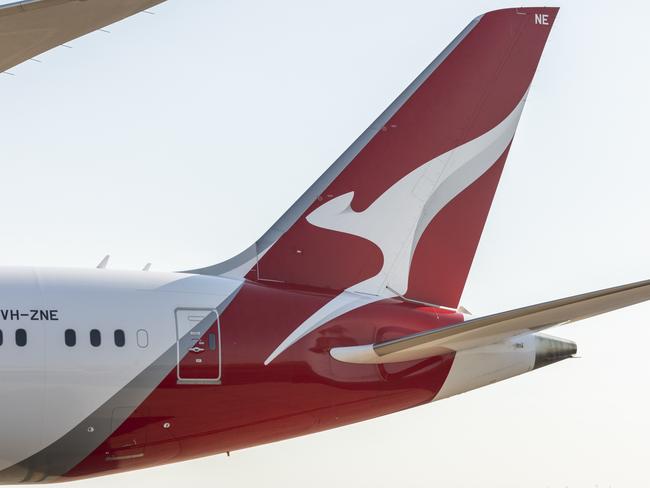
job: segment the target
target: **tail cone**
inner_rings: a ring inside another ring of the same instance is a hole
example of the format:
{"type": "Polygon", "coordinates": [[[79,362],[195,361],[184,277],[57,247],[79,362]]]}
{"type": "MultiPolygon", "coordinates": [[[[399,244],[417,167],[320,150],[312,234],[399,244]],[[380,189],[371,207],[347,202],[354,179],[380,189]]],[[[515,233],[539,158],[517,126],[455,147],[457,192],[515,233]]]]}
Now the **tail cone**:
{"type": "Polygon", "coordinates": [[[534,370],[574,356],[577,352],[577,346],[575,342],[543,334],[537,334],[535,337],[535,343],[536,353],[534,366],[534,370]]]}

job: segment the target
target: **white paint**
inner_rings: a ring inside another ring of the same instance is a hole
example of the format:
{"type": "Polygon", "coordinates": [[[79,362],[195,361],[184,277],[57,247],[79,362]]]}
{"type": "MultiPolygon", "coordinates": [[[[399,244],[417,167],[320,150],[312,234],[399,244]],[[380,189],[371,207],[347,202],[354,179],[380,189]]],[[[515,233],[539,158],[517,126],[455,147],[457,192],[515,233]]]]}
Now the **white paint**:
{"type": "Polygon", "coordinates": [[[483,135],[437,157],[401,178],[364,211],[356,212],[350,207],[355,193],[351,192],[339,196],[321,205],[307,216],[308,222],[318,227],[354,235],[369,240],[379,247],[383,255],[383,266],[376,275],[349,288],[325,305],[296,328],[269,356],[265,361],[267,365],[287,348],[334,317],[381,299],[396,296],[388,287],[400,294],[406,293],[412,255],[424,230],[439,211],[489,169],[503,153],[512,140],[526,100],[525,95],[515,108],[503,121],[483,135]],[[366,293],[375,297],[363,297],[358,293],[366,293]]]}
{"type": "MultiPolygon", "coordinates": [[[[151,259],[158,269],[185,269],[210,264],[247,246],[275,220],[421,68],[473,17],[496,4],[483,2],[295,1],[240,3],[203,1],[193,9],[183,0],[173,0],[156,9],[156,16],[142,15],[112,27],[112,35],[97,33],[49,54],[42,64],[30,63],[15,69],[18,76],[2,78],[3,144],[3,262],[92,267],[110,249],[114,267],[138,269],[151,259]],[[187,229],[204,229],[196,235],[169,230],[172,221],[187,229]]],[[[562,329],[581,343],[583,359],[569,361],[447,401],[328,432],[220,456],[107,478],[75,482],[73,488],[110,488],[114,485],[165,488],[204,484],[208,478],[230,487],[293,488],[309,478],[310,488],[326,488],[358,479],[362,467],[364,482],[376,488],[394,487],[397,478],[374,466],[408,466],[409,475],[400,479],[414,487],[466,485],[488,487],[650,487],[650,473],[644,465],[650,431],[650,392],[646,385],[650,303],[562,329]],[[324,456],[337,467],[320,477],[324,456]],[[445,448],[436,448],[433,439],[444,439],[445,448]],[[541,458],[553,469],[539,470],[541,458]]],[[[643,214],[650,206],[650,165],[646,164],[650,73],[648,59],[650,2],[605,2],[558,0],[561,9],[536,77],[463,299],[470,311],[488,313],[641,279],[650,275],[650,228],[643,214]]],[[[514,4],[535,7],[540,3],[527,0],[514,4]]]]}
{"type": "Polygon", "coordinates": [[[0,309],[57,309],[59,321],[0,321],[5,341],[0,347],[0,401],[2,408],[0,419],[0,470],[8,467],[30,456],[60,438],[125,386],[176,342],[175,309],[179,307],[215,308],[241,284],[236,280],[170,273],[147,272],[122,272],[107,270],[66,270],[23,268],[1,268],[0,273],[0,309]],[[27,329],[28,337],[27,347],[17,347],[13,338],[15,328],[27,329]],[[119,328],[126,332],[126,345],[120,349],[113,343],[113,331],[119,328]],[[89,336],[90,329],[99,329],[102,335],[101,347],[90,347],[89,336]],[[69,348],[64,342],[65,329],[75,329],[77,336],[77,345],[69,348]]]}
{"type": "Polygon", "coordinates": [[[365,345],[342,347],[335,347],[330,350],[330,355],[335,359],[342,362],[357,364],[378,364],[382,363],[382,359],[374,350],[373,344],[365,344],[365,345]]]}
{"type": "Polygon", "coordinates": [[[321,205],[307,216],[308,222],[315,226],[356,236],[370,241],[379,247],[383,255],[383,268],[374,276],[351,287],[347,291],[377,294],[382,294],[387,285],[401,294],[407,293],[408,281],[412,251],[417,246],[416,231],[425,206],[440,189],[444,192],[428,220],[427,225],[438,212],[488,170],[504,152],[512,140],[525,103],[525,96],[507,117],[495,127],[484,134],[435,158],[419,167],[399,180],[362,212],[356,212],[350,207],[355,192],[349,192],[321,205]],[[449,188],[446,184],[456,175],[462,177],[449,188]]]}
{"type": "Polygon", "coordinates": [[[515,337],[503,342],[457,352],[450,371],[441,389],[433,400],[438,400],[497,382],[532,370],[535,362],[535,336],[530,334],[522,336],[515,337]]]}
{"type": "Polygon", "coordinates": [[[549,24],[549,15],[547,14],[535,14],[534,19],[534,23],[537,25],[543,25],[548,26],[549,24]]]}
{"type": "Polygon", "coordinates": [[[327,303],[295,329],[273,352],[263,363],[267,365],[286,349],[303,337],[320,326],[338,316],[350,311],[383,299],[384,297],[377,295],[364,295],[345,291],[327,303]]]}

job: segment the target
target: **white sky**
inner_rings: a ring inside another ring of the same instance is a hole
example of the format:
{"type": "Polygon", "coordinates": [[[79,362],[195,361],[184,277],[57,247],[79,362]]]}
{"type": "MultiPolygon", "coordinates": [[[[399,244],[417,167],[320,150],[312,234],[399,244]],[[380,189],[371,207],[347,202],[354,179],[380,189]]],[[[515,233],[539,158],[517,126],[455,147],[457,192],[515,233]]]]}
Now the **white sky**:
{"type": "MultiPolygon", "coordinates": [[[[0,204],[3,234],[0,263],[92,267],[107,253],[113,254],[112,267],[139,269],[150,260],[156,269],[186,269],[218,262],[248,246],[306,189],[475,15],[511,4],[499,1],[363,0],[295,1],[171,0],[150,15],[141,15],[111,27],[112,34],[96,33],[40,57],[42,64],[28,63],[12,70],[17,76],[0,76],[0,103],[3,125],[0,204]]],[[[647,303],[553,332],[578,342],[582,359],[568,361],[461,396],[380,419],[316,435],[193,462],[79,483],[77,487],[150,486],[304,487],[358,486],[363,487],[637,487],[650,485],[647,460],[650,425],[647,351],[650,307],[647,303]]],[[[650,5],[644,1],[555,1],[562,7],[535,80],[462,302],[475,313],[488,313],[650,277],[648,210],[650,206],[648,151],[650,5]]]]}

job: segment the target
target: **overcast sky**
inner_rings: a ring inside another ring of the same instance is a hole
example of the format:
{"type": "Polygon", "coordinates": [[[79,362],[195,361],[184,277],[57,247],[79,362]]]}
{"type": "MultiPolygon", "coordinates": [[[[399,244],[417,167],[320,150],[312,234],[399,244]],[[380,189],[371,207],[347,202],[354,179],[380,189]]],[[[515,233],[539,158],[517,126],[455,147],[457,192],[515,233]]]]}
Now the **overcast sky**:
{"type": "MultiPolygon", "coordinates": [[[[73,49],[60,48],[12,70],[17,76],[0,76],[3,172],[0,180],[3,235],[0,264],[93,267],[109,252],[112,267],[138,269],[150,261],[157,270],[179,270],[214,264],[242,250],[260,236],[472,18],[488,10],[512,5],[501,1],[361,0],[294,1],[170,0],[151,15],[143,14],[71,43],[73,49]]],[[[648,356],[650,305],[644,304],[552,332],[577,341],[581,357],[441,402],[337,430],[222,456],[76,484],[80,488],[140,486],[320,487],[637,487],[649,485],[650,391],[648,356]]],[[[562,7],[536,76],[461,304],[480,315],[650,277],[648,114],[650,107],[650,31],[647,27],[650,5],[646,2],[574,0],[553,3],[562,7]]]]}

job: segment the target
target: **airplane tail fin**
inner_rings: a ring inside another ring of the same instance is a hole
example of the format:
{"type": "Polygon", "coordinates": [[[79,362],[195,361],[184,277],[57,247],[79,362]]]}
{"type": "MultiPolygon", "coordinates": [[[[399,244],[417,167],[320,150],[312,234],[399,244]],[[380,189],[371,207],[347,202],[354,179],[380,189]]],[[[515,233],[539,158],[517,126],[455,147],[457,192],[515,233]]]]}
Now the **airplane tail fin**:
{"type": "Polygon", "coordinates": [[[534,73],[559,9],[555,8],[515,8],[490,12],[473,20],[461,33],[313,185],[258,242],[238,256],[218,265],[192,272],[206,274],[220,274],[386,296],[402,295],[411,299],[453,307],[458,305],[534,73]]]}

